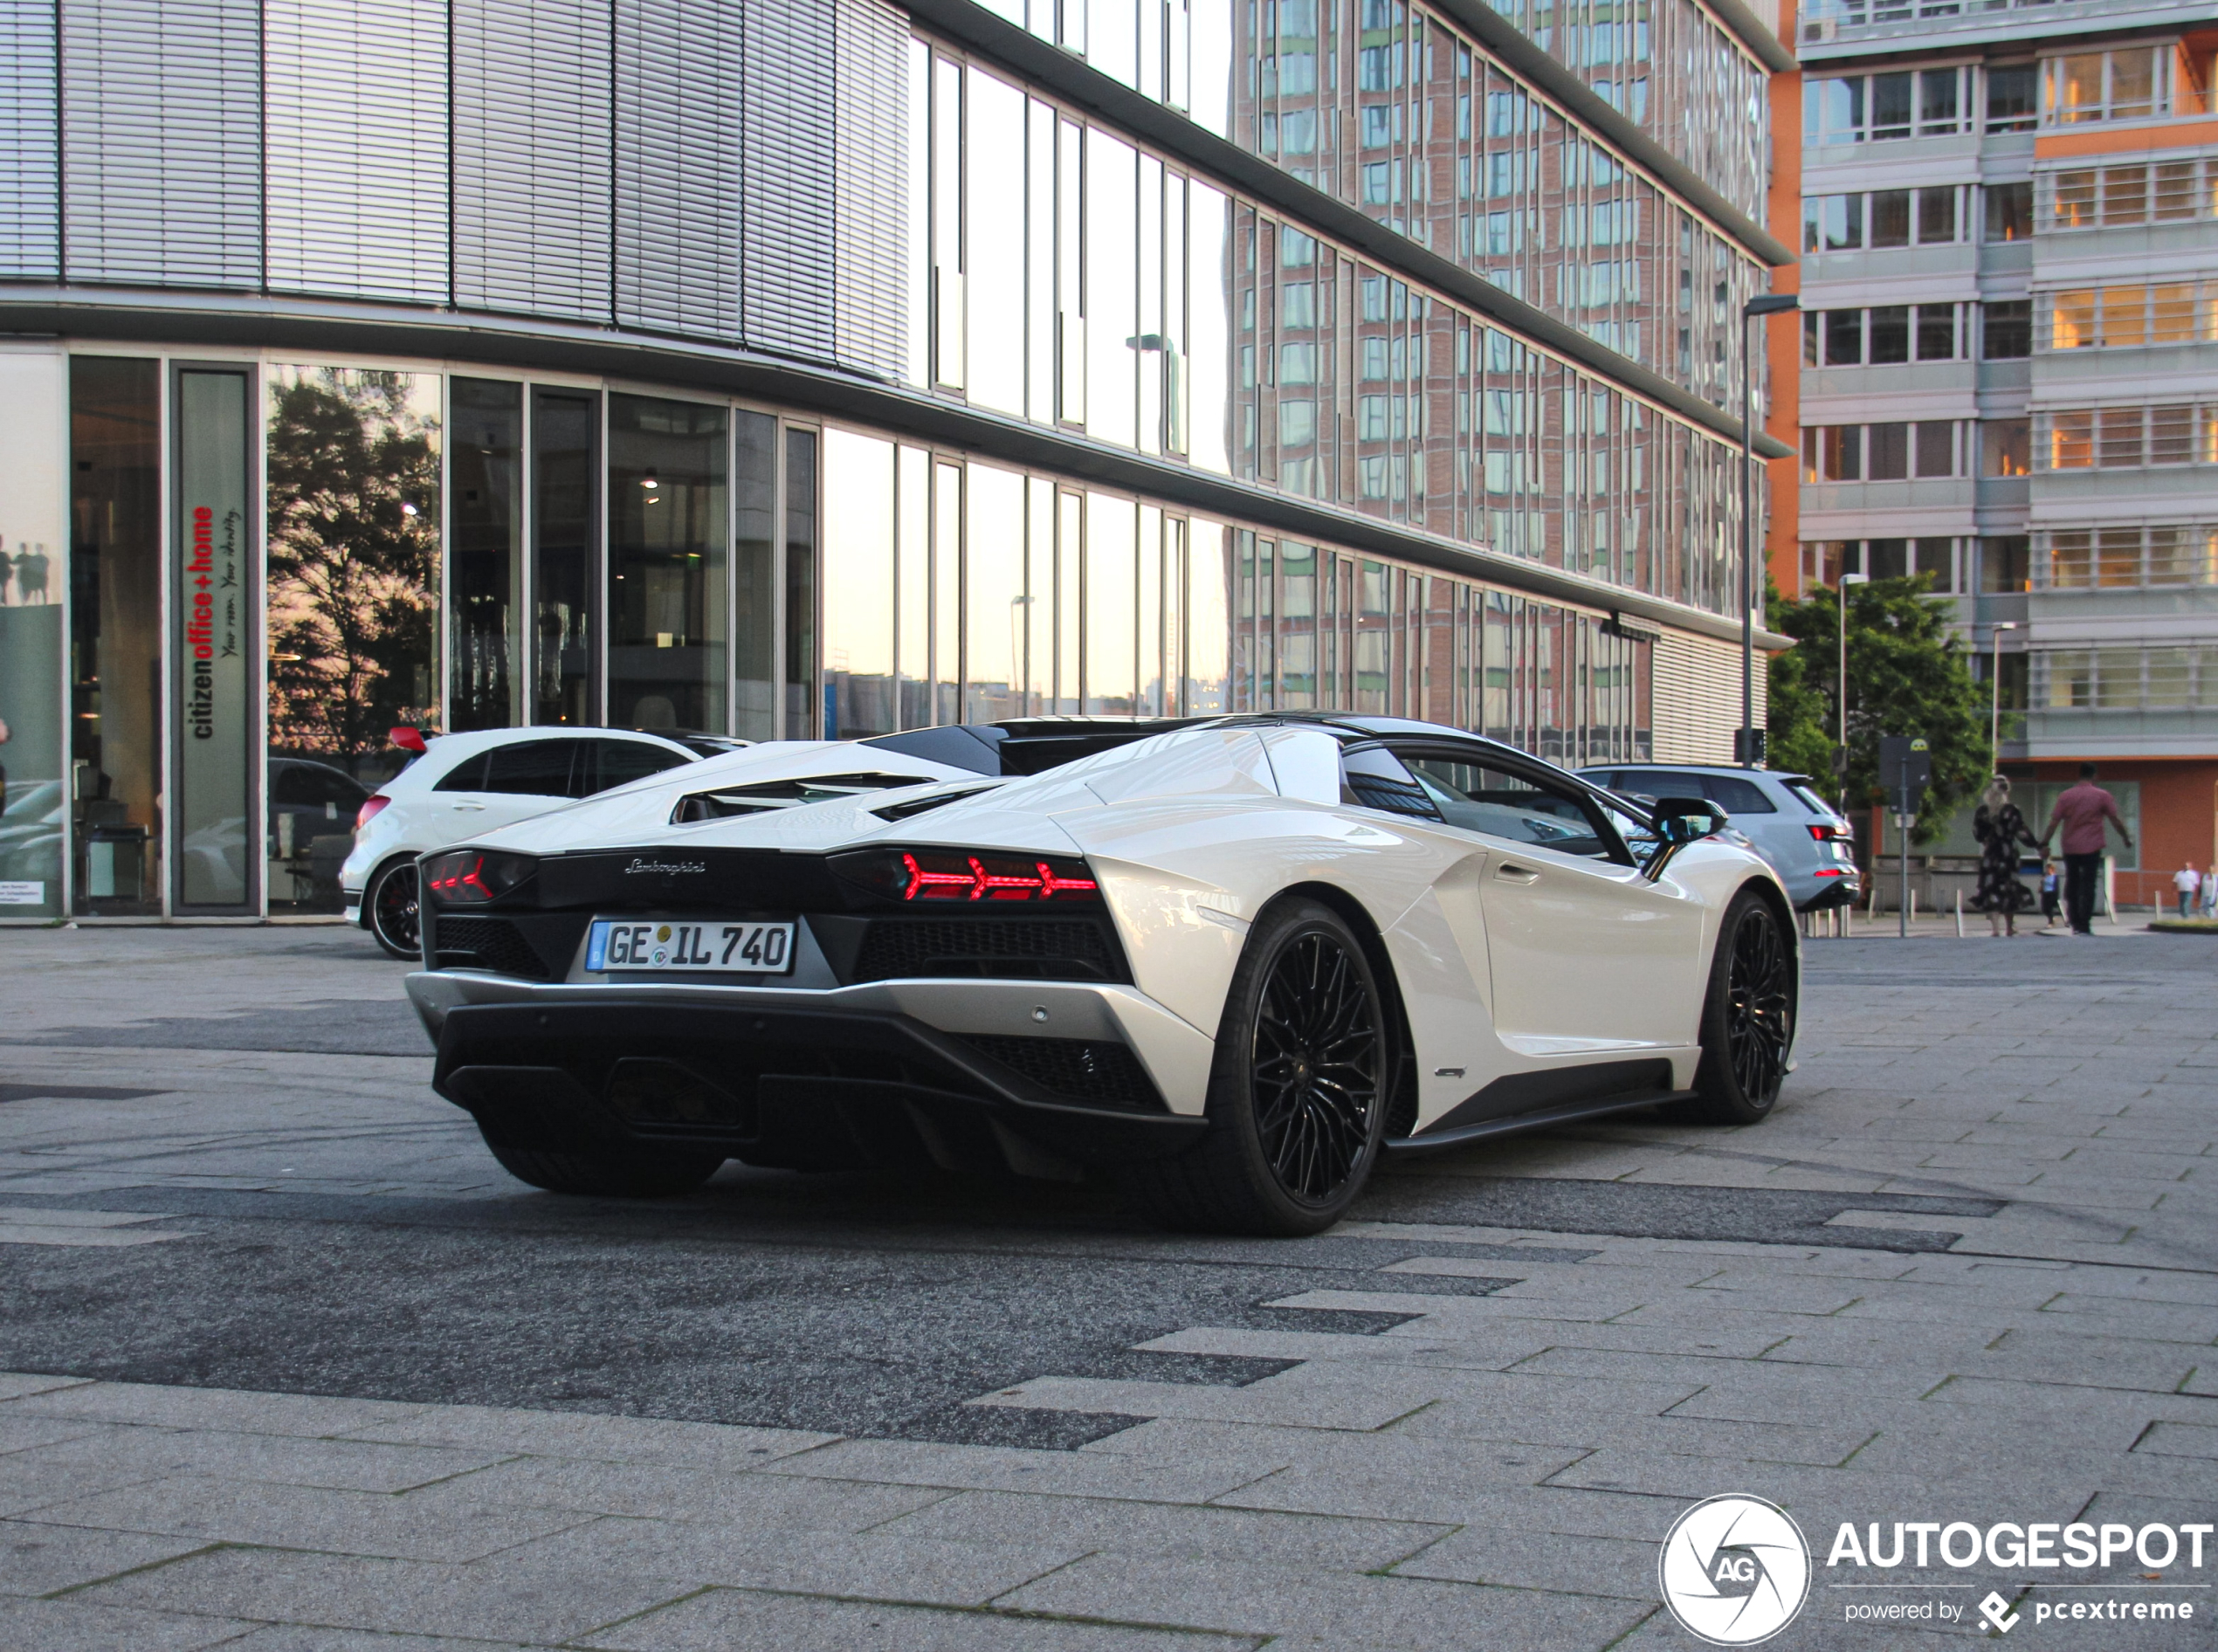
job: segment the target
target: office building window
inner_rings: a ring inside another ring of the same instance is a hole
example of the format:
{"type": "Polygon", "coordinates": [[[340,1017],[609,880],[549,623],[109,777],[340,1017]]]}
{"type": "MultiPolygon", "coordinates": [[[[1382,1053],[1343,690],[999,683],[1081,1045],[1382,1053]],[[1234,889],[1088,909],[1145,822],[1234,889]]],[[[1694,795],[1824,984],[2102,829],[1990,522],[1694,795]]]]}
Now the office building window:
{"type": "Polygon", "coordinates": [[[1851,310],[1804,311],[1803,315],[1803,362],[1807,367],[1882,366],[1958,360],[1963,327],[1960,327],[1959,304],[1939,303],[1851,310]]]}
{"type": "Polygon", "coordinates": [[[2218,464],[2218,406],[2169,403],[2054,410],[2042,415],[2038,451],[2043,470],[2128,469],[2142,467],[2218,464]]]}
{"type": "Polygon", "coordinates": [[[1961,474],[1959,421],[1879,422],[1863,425],[1806,427],[1803,431],[1802,480],[1809,484],[1946,478],[1961,474]]]}
{"type": "Polygon", "coordinates": [[[1980,444],[1980,475],[1992,478],[2022,477],[2029,473],[2031,437],[2029,419],[1981,420],[1979,423],[1980,444]]]}
{"type": "Polygon", "coordinates": [[[1986,72],[1986,130],[1989,134],[2033,130],[2038,114],[2038,66],[2032,62],[1989,65],[1986,72]]]}
{"type": "Polygon", "coordinates": [[[1807,252],[1890,249],[1958,242],[1967,222],[1967,186],[1943,185],[1805,197],[1802,203],[1802,250],[1807,252]]]}
{"type": "Polygon", "coordinates": [[[2218,583],[2218,527],[2205,525],[2135,525],[2116,527],[2051,531],[2035,537],[2036,583],[2042,589],[2080,589],[2176,587],[2218,583]]]}
{"type": "Polygon", "coordinates": [[[2029,299],[1991,301],[1981,306],[1981,358],[1987,361],[2028,357],[2031,352],[2031,305],[2029,299]]]}
{"type": "Polygon", "coordinates": [[[1989,243],[2024,240],[2033,233],[2032,183],[2027,180],[1991,184],[1981,187],[1984,209],[1983,240],[1989,243]]]}
{"type": "Polygon", "coordinates": [[[2042,348],[2056,351],[2199,343],[2218,340],[2218,284],[2189,282],[2139,283],[2061,291],[2042,295],[2048,313],[2042,348]]]}

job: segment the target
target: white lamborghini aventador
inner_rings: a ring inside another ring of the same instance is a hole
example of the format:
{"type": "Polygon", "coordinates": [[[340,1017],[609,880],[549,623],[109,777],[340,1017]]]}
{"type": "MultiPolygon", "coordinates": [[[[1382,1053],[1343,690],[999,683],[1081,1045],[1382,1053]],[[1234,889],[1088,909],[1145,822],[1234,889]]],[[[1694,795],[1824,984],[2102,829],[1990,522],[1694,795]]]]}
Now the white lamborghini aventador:
{"type": "Polygon", "coordinates": [[[424,859],[424,964],[407,988],[438,1046],[437,1088],[474,1116],[493,1155],[522,1180],[564,1193],[649,1194],[693,1187],[726,1160],[800,1168],[940,1164],[1071,1179],[1102,1169],[1168,1223],[1257,1233],[1313,1233],[1345,1212],[1382,1152],[1417,1151],[1659,1103],[1705,1120],[1753,1123],[1772,1109],[1792,1057],[1800,964],[1786,891],[1706,800],[1635,803],[1503,746],[1442,726],[1363,716],[1273,714],[1166,723],[1047,719],[930,729],[861,741],[768,744],[656,776],[424,859]]]}

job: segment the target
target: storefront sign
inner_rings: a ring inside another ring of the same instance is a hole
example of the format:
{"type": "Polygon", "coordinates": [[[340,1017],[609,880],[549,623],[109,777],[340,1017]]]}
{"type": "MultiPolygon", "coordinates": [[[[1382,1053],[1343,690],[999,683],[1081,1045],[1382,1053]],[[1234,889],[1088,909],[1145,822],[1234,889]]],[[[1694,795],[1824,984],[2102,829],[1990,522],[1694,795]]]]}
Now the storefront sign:
{"type": "Polygon", "coordinates": [[[179,712],[175,810],[176,905],[199,909],[245,906],[250,903],[251,728],[249,659],[251,549],[247,465],[249,376],[245,371],[183,369],[176,380],[176,501],[173,613],[179,712]]]}

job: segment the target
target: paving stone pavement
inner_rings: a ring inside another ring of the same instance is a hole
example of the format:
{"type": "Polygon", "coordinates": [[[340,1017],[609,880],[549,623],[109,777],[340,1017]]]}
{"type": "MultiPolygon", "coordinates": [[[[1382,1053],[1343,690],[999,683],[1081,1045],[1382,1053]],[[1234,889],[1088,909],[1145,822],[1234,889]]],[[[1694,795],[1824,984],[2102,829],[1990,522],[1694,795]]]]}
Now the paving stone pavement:
{"type": "Polygon", "coordinates": [[[1777,1648],[1930,1648],[1981,1630],[1975,1604],[1993,1590],[2020,1614],[2010,1644],[2111,1649],[2211,1647],[2218,1556],[2047,1574],[1993,1563],[1863,1571],[1823,1564],[1838,1527],[1901,1521],[2218,1525],[2218,1041],[2209,953],[2196,938],[1814,943],[1800,1065],[1774,1119],[1741,1132],[1688,1128],[1643,1115],[1392,1168],[1350,1222],[1313,1242],[1202,1241],[1150,1232],[1094,1191],[777,1174],[731,1167],[699,1197],[645,1206],[554,1199],[508,1182],[426,1080],[430,1061],[388,964],[350,932],[272,929],[8,931],[0,945],[0,1648],[435,1652],[492,1648],[1097,1650],[1693,1648],[1658,1601],[1658,1542],[1696,1499],[1738,1490],[1781,1504],[1818,1551],[1810,1600],[1777,1648]],[[2194,1604],[2191,1621],[2037,1621],[2038,1608],[2097,1600],[2194,1604]],[[1871,1601],[1953,1607],[1963,1621],[1849,1621],[1871,1601]]]}

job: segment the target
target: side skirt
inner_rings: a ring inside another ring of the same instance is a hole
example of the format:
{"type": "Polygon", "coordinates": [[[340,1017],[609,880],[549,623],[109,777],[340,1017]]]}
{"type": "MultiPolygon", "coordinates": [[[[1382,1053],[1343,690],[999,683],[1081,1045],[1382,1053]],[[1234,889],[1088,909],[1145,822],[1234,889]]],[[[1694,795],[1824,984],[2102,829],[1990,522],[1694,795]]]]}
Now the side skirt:
{"type": "Polygon", "coordinates": [[[1387,1152],[1402,1154],[1452,1148],[1490,1139],[1542,1128],[1571,1124],[1634,1109],[1692,1099],[1698,1091],[1660,1090],[1620,1094],[1558,1105],[1436,1132],[1388,1139],[1382,1146],[1387,1152]]]}

